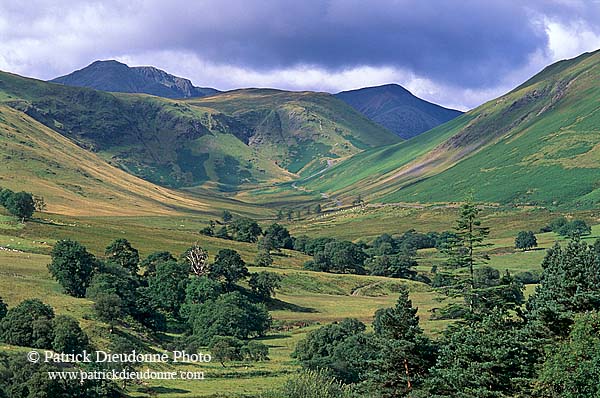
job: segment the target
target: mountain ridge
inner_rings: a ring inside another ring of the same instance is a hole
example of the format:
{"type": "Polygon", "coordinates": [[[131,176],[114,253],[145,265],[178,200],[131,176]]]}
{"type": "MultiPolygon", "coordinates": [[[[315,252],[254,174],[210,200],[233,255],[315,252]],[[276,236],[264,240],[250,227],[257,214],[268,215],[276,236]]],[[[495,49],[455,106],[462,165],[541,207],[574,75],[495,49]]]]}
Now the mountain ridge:
{"type": "Polygon", "coordinates": [[[403,138],[408,139],[413,137],[461,115],[462,111],[446,108],[415,96],[402,86],[393,83],[379,86],[369,87],[345,91],[335,94],[336,97],[344,101],[367,117],[403,138]]]}
{"type": "Polygon", "coordinates": [[[378,202],[450,202],[462,200],[473,189],[480,200],[503,204],[554,206],[593,206],[600,202],[600,128],[600,109],[598,105],[600,97],[600,50],[551,65],[511,91],[427,132],[404,142],[384,148],[371,149],[350,158],[315,177],[296,184],[306,190],[349,198],[359,195],[378,202]]]}
{"type": "Polygon", "coordinates": [[[83,68],[66,75],[55,78],[49,82],[78,87],[85,87],[104,91],[115,92],[149,94],[166,98],[178,99],[204,96],[216,94],[221,91],[211,88],[194,86],[189,79],[175,76],[153,66],[141,66],[131,67],[115,60],[98,60],[83,68]]]}

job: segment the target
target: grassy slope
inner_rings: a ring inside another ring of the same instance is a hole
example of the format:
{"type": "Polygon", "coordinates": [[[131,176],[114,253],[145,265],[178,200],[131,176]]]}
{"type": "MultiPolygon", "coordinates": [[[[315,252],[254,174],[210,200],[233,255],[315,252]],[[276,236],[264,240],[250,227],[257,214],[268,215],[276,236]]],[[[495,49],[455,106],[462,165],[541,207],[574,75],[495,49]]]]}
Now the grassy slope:
{"type": "Polygon", "coordinates": [[[0,155],[3,161],[3,168],[0,174],[0,186],[18,190],[26,190],[45,198],[49,211],[75,215],[160,215],[193,212],[212,214],[217,213],[216,208],[228,208],[237,212],[255,214],[264,212],[264,210],[229,200],[221,199],[204,194],[189,195],[160,187],[131,175],[105,162],[96,155],[81,148],[56,132],[37,122],[27,115],[6,106],[0,104],[0,155]]]}
{"type": "MultiPolygon", "coordinates": [[[[278,304],[271,305],[271,313],[277,321],[293,325],[290,330],[276,331],[261,340],[271,348],[271,361],[262,363],[228,362],[226,369],[217,363],[200,366],[178,365],[175,370],[205,370],[207,379],[203,381],[154,381],[151,386],[161,386],[158,396],[165,398],[217,396],[221,394],[230,397],[255,397],[257,392],[272,389],[298,370],[298,364],[289,356],[298,341],[319,325],[352,316],[369,323],[376,309],[394,305],[399,284],[409,285],[413,302],[417,307],[426,332],[436,336],[448,323],[429,320],[430,310],[443,304],[436,301],[437,295],[424,284],[379,277],[327,274],[301,270],[301,264],[308,258],[296,252],[285,252],[286,256],[276,256],[274,266],[267,269],[283,276],[282,286],[277,293],[278,304]]],[[[0,292],[11,307],[24,298],[37,297],[52,305],[58,314],[68,314],[79,319],[86,331],[100,347],[104,344],[107,326],[91,318],[91,301],[64,296],[58,284],[49,277],[46,267],[50,247],[57,239],[71,237],[83,241],[94,254],[101,255],[106,244],[115,237],[126,237],[145,255],[155,250],[169,250],[177,254],[196,240],[213,255],[220,248],[229,247],[238,250],[247,261],[251,261],[257,251],[255,245],[204,237],[195,232],[204,221],[199,217],[156,216],[152,217],[81,217],[52,215],[36,214],[44,218],[52,218],[55,223],[33,222],[22,225],[6,215],[0,216],[0,246],[19,247],[24,253],[0,251],[0,292]]],[[[449,208],[402,209],[388,206],[338,212],[286,225],[296,234],[306,233],[311,236],[330,235],[351,239],[370,238],[384,231],[399,233],[413,226],[422,231],[449,229],[452,225],[457,210],[449,208]]],[[[493,225],[492,236],[495,251],[491,257],[491,265],[514,272],[538,269],[544,250],[522,252],[512,249],[515,231],[526,228],[536,228],[557,215],[548,211],[526,210],[506,212],[495,209],[485,209],[484,224],[493,225]]],[[[442,261],[435,252],[423,251],[419,254],[420,270],[427,272],[432,264],[442,261]]],[[[550,247],[557,237],[553,233],[538,235],[541,248],[550,247]]],[[[138,385],[129,389],[132,396],[147,396],[138,385]]],[[[598,222],[597,212],[576,215],[598,222]]],[[[143,338],[131,329],[118,328],[122,332],[143,338]]],[[[22,348],[0,345],[0,350],[22,350],[22,348]]],[[[600,225],[594,226],[594,236],[600,236],[600,225]]],[[[251,266],[252,271],[267,270],[251,266]]],[[[154,343],[144,338],[145,344],[154,343]]],[[[171,367],[159,367],[165,371],[171,367]]]]}
{"type": "Polygon", "coordinates": [[[325,160],[348,156],[367,148],[390,144],[400,141],[397,137],[364,117],[343,102],[326,93],[304,92],[290,92],[267,89],[246,89],[228,92],[216,96],[188,100],[187,103],[197,106],[211,108],[235,118],[256,133],[248,140],[251,147],[260,148],[269,153],[272,159],[289,171],[303,175],[310,175],[325,166],[325,160]]]}
{"type": "Polygon", "coordinates": [[[598,101],[600,97],[600,51],[551,66],[521,86],[509,93],[416,138],[394,146],[364,152],[299,185],[309,190],[349,197],[361,193],[376,201],[391,202],[459,201],[473,187],[478,194],[478,199],[494,202],[592,206],[599,201],[598,178],[600,166],[600,132],[597,127],[600,120],[598,101]]]}
{"type": "Polygon", "coordinates": [[[203,100],[178,101],[144,95],[110,93],[49,83],[0,72],[0,101],[26,114],[84,147],[98,153],[103,158],[131,173],[152,182],[171,187],[196,187],[201,185],[230,192],[291,180],[295,173],[311,173],[323,168],[327,159],[337,158],[357,153],[364,149],[397,142],[396,136],[365,118],[341,101],[328,94],[307,92],[299,93],[270,90],[243,90],[203,100]]]}

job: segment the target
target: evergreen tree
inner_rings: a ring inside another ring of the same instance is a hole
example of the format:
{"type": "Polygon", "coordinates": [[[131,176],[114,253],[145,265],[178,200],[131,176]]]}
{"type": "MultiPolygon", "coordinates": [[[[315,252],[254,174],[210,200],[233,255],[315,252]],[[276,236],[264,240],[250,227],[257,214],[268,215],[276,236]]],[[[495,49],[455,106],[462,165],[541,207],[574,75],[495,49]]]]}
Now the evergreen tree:
{"type": "Polygon", "coordinates": [[[568,398],[596,398],[600,396],[600,385],[598,377],[600,373],[600,316],[598,312],[591,312],[577,317],[568,338],[549,349],[549,354],[542,367],[536,387],[538,396],[551,398],[555,397],[568,398]]]}
{"type": "Polygon", "coordinates": [[[373,379],[379,391],[383,397],[398,397],[405,396],[422,384],[429,368],[433,364],[435,349],[429,340],[424,336],[419,324],[419,319],[417,315],[417,309],[413,307],[406,288],[402,288],[395,307],[378,310],[375,314],[373,327],[380,344],[380,356],[374,363],[373,379]]]}
{"type": "Polygon", "coordinates": [[[529,317],[540,322],[545,325],[550,333],[563,337],[567,335],[573,322],[575,314],[590,311],[600,310],[600,260],[597,256],[594,248],[581,241],[572,241],[564,248],[557,244],[547,252],[542,264],[543,271],[541,281],[528,303],[529,317]]]}
{"type": "Polygon", "coordinates": [[[489,233],[489,228],[481,226],[480,211],[476,203],[475,204],[470,196],[465,203],[461,206],[455,229],[456,233],[455,238],[449,241],[447,247],[442,251],[448,255],[447,265],[451,268],[456,269],[467,269],[469,275],[463,288],[465,295],[469,301],[468,303],[471,314],[474,310],[473,296],[471,294],[474,288],[474,271],[476,265],[485,263],[489,259],[487,255],[477,252],[478,249],[489,246],[489,244],[484,243],[489,233]]]}

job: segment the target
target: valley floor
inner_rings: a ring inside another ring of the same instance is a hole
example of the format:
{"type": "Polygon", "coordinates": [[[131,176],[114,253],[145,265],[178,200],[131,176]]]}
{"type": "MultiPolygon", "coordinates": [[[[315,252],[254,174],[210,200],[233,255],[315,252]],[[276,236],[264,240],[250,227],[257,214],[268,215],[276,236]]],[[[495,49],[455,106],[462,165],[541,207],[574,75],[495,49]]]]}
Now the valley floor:
{"type": "MultiPolygon", "coordinates": [[[[432,309],[443,305],[442,296],[424,283],[383,277],[330,274],[303,270],[302,264],[310,258],[294,250],[274,256],[274,265],[267,270],[283,275],[282,285],[270,307],[276,329],[260,340],[270,347],[270,361],[249,363],[243,362],[226,363],[225,368],[215,361],[202,367],[168,365],[178,370],[204,370],[207,379],[199,381],[163,381],[129,387],[129,393],[135,397],[148,396],[148,387],[158,396],[166,398],[185,397],[252,397],[282,384],[286,378],[298,370],[299,364],[290,356],[297,342],[319,325],[354,317],[369,324],[376,309],[394,306],[399,286],[408,286],[413,304],[419,308],[419,315],[426,333],[435,336],[447,326],[448,321],[430,320],[432,309]]],[[[126,238],[139,250],[142,258],[154,251],[167,250],[177,255],[196,242],[209,251],[212,258],[220,248],[236,249],[248,263],[253,262],[257,245],[210,238],[197,233],[208,221],[204,218],[179,216],[159,217],[73,217],[37,212],[36,219],[23,225],[7,215],[0,216],[0,295],[11,308],[23,299],[36,297],[53,306],[57,314],[66,314],[77,318],[97,346],[102,346],[108,329],[107,325],[92,320],[91,301],[66,296],[48,273],[51,246],[59,239],[72,238],[82,242],[94,255],[101,255],[109,242],[117,238],[126,238]]],[[[451,230],[457,211],[452,207],[419,209],[383,206],[348,209],[284,223],[294,236],[306,234],[311,237],[332,236],[347,239],[369,241],[383,232],[397,234],[413,228],[421,232],[451,230]]],[[[490,266],[513,272],[539,270],[546,249],[560,238],[554,233],[538,234],[539,249],[522,252],[514,249],[514,237],[519,230],[538,230],[558,215],[546,210],[489,208],[484,211],[483,222],[492,228],[490,266]]],[[[418,270],[426,273],[443,259],[436,250],[419,250],[418,270]]],[[[133,334],[149,347],[156,343],[121,325],[117,332],[133,334]]],[[[576,214],[598,225],[599,213],[587,212],[576,214]]],[[[23,347],[0,346],[1,351],[29,351],[23,347]]],[[[600,226],[595,224],[590,240],[600,236],[600,226]]],[[[250,267],[251,273],[268,268],[250,267]]],[[[526,293],[531,292],[535,286],[529,285],[526,293]]]]}

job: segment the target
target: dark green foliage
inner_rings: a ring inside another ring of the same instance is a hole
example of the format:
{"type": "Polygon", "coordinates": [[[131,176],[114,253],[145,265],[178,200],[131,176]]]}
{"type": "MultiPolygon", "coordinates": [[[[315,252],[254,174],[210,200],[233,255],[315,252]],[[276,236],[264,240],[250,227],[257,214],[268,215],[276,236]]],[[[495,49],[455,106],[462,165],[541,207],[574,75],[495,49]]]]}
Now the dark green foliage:
{"type": "MultiPolygon", "coordinates": [[[[356,319],[351,319],[347,318],[339,323],[333,323],[312,331],[302,340],[298,342],[296,349],[292,355],[299,360],[304,367],[314,370],[321,369],[326,369],[331,374],[341,378],[345,378],[347,382],[357,382],[356,377],[363,373],[361,371],[365,366],[364,362],[359,364],[360,369],[354,369],[342,354],[347,353],[353,348],[372,348],[368,345],[362,344],[357,345],[357,340],[353,340],[348,345],[340,346],[347,340],[354,336],[361,335],[365,330],[365,325],[356,319]]],[[[362,357],[365,352],[360,351],[357,356],[362,357]]]]}
{"type": "Polygon", "coordinates": [[[271,322],[271,318],[264,305],[251,303],[247,298],[238,292],[234,292],[221,295],[214,300],[210,300],[203,303],[192,306],[189,311],[189,317],[188,322],[192,330],[194,338],[201,343],[205,344],[211,340],[214,336],[231,336],[241,339],[246,339],[252,335],[262,335],[270,326],[271,322]]]}
{"type": "Polygon", "coordinates": [[[547,226],[543,227],[540,232],[554,232],[558,233],[558,232],[562,227],[568,223],[568,220],[564,217],[558,217],[550,222],[547,226]]]}
{"type": "Polygon", "coordinates": [[[422,334],[422,330],[419,326],[419,318],[417,315],[417,309],[412,307],[412,303],[409,297],[409,293],[407,288],[403,287],[401,290],[395,307],[382,309],[377,310],[374,317],[373,326],[376,335],[386,338],[397,340],[403,340],[412,341],[418,335],[422,334]]]}
{"type": "Polygon", "coordinates": [[[543,365],[536,386],[538,396],[546,398],[595,398],[600,396],[600,385],[598,377],[600,373],[600,317],[598,312],[591,312],[577,317],[568,338],[550,349],[546,360],[543,365]]]}
{"type": "Polygon", "coordinates": [[[482,226],[479,216],[481,211],[476,203],[475,204],[470,196],[465,203],[461,205],[455,229],[456,233],[456,238],[448,241],[446,247],[442,250],[448,257],[446,265],[452,269],[462,269],[467,268],[469,276],[462,286],[457,284],[456,290],[463,291],[468,302],[470,312],[474,312],[474,302],[472,301],[475,296],[469,293],[475,288],[474,273],[476,264],[483,264],[487,261],[488,256],[475,251],[489,245],[484,242],[489,234],[489,228],[482,226]]]}
{"type": "Polygon", "coordinates": [[[271,296],[275,296],[275,289],[280,288],[280,283],[282,278],[277,274],[270,272],[262,271],[257,273],[253,273],[250,275],[249,284],[254,294],[263,300],[268,300],[271,296]]]}
{"type": "Polygon", "coordinates": [[[112,329],[116,323],[121,317],[123,313],[122,308],[122,301],[119,296],[113,293],[100,294],[96,298],[92,308],[97,319],[101,321],[109,324],[112,329]]]}
{"type": "Polygon", "coordinates": [[[1,189],[0,190],[0,205],[4,206],[2,207],[7,207],[8,201],[8,199],[12,197],[14,194],[14,192],[12,190],[5,188],[1,189]]]}
{"type": "Polygon", "coordinates": [[[281,389],[271,394],[267,394],[265,398],[351,398],[355,397],[348,386],[345,386],[330,376],[326,371],[318,370],[304,370],[288,379],[281,389]]]}
{"type": "Polygon", "coordinates": [[[243,342],[235,337],[225,336],[215,336],[212,340],[209,348],[212,358],[224,367],[226,361],[238,361],[243,359],[242,349],[243,347],[243,342]]]}
{"type": "Polygon", "coordinates": [[[114,384],[106,380],[87,380],[83,381],[51,380],[48,376],[48,372],[67,371],[78,371],[78,369],[63,366],[59,367],[43,363],[34,364],[25,360],[25,356],[20,354],[10,356],[0,352],[0,397],[5,398],[104,398],[108,397],[115,398],[122,396],[114,384]]]}
{"type": "Polygon", "coordinates": [[[270,251],[263,250],[259,250],[255,258],[255,263],[257,266],[268,267],[272,265],[273,261],[273,259],[269,252],[270,251]]]}
{"type": "Polygon", "coordinates": [[[88,347],[89,343],[88,337],[80,327],[78,322],[74,318],[63,315],[59,315],[53,319],[53,323],[54,337],[52,343],[52,348],[55,352],[64,353],[77,353],[81,352],[88,347]]]}
{"type": "Polygon", "coordinates": [[[519,281],[512,277],[508,271],[500,277],[500,273],[496,270],[489,267],[483,267],[475,271],[474,289],[469,291],[465,295],[465,301],[472,306],[470,316],[473,317],[478,317],[495,312],[507,314],[513,311],[521,316],[521,307],[524,302],[523,285],[519,281]]]}
{"type": "Polygon", "coordinates": [[[257,222],[248,218],[236,218],[230,225],[229,230],[234,240],[244,242],[256,242],[263,231],[257,222]]]}
{"type": "Polygon", "coordinates": [[[66,293],[75,297],[84,297],[87,288],[91,281],[93,273],[98,264],[94,256],[88,252],[84,246],[77,242],[69,239],[57,241],[51,253],[52,261],[48,266],[50,272],[61,285],[66,293]]]}
{"type": "Polygon", "coordinates": [[[269,347],[261,342],[254,340],[250,340],[242,349],[242,353],[245,358],[251,361],[268,361],[269,359],[268,354],[269,356],[269,347]]]}
{"type": "Polygon", "coordinates": [[[180,308],[184,301],[187,284],[189,281],[189,273],[190,269],[187,263],[179,263],[172,260],[167,262],[162,262],[157,264],[155,273],[148,277],[148,293],[154,303],[157,307],[162,309],[175,318],[179,317],[180,308]]]}
{"type": "Polygon", "coordinates": [[[269,226],[264,232],[264,237],[269,243],[272,248],[279,249],[283,248],[288,249],[293,249],[293,241],[288,230],[284,227],[276,223],[269,226]]]}
{"type": "Polygon", "coordinates": [[[35,206],[32,194],[25,192],[16,192],[4,199],[5,204],[4,207],[13,215],[23,220],[31,218],[35,210],[35,206]]]}
{"type": "Polygon", "coordinates": [[[535,364],[539,357],[538,349],[532,345],[527,334],[520,323],[504,319],[496,314],[482,319],[484,321],[450,327],[439,345],[439,355],[426,384],[426,390],[431,397],[474,398],[515,397],[522,393],[528,396],[527,392],[530,386],[529,380],[535,376],[535,364]]]}
{"type": "Polygon", "coordinates": [[[320,244],[325,241],[320,241],[315,244],[316,240],[312,242],[313,246],[313,264],[308,264],[304,266],[309,269],[337,273],[345,273],[364,274],[365,272],[363,265],[367,256],[364,252],[361,247],[354,243],[349,241],[339,241],[335,240],[329,241],[322,246],[320,244]]]}
{"type": "Polygon", "coordinates": [[[474,270],[474,279],[473,284],[475,288],[484,288],[496,286],[500,285],[500,273],[497,269],[487,266],[482,267],[474,270]]]}
{"type": "Polygon", "coordinates": [[[316,214],[320,214],[322,213],[322,209],[320,204],[317,204],[315,207],[315,212],[316,214]]]}
{"type": "Polygon", "coordinates": [[[211,225],[204,227],[201,229],[200,229],[199,233],[206,236],[214,236],[215,234],[214,226],[211,223],[211,225]]]}
{"type": "Polygon", "coordinates": [[[8,311],[8,307],[6,303],[3,301],[1,297],[0,298],[0,321],[5,317],[8,311]]]}
{"type": "Polygon", "coordinates": [[[228,223],[233,220],[233,216],[230,211],[226,210],[224,210],[222,214],[222,221],[227,224],[228,223]]]}
{"type": "Polygon", "coordinates": [[[235,250],[229,249],[221,249],[218,253],[213,264],[211,266],[209,270],[209,275],[211,278],[223,281],[228,289],[232,288],[235,282],[248,276],[249,273],[245,263],[239,254],[235,250]]]}
{"type": "Polygon", "coordinates": [[[189,318],[190,312],[194,307],[196,305],[217,299],[224,291],[221,284],[217,281],[204,276],[202,277],[192,277],[186,287],[185,296],[185,301],[181,308],[181,316],[186,319],[189,318]]]}
{"type": "Polygon", "coordinates": [[[86,297],[95,300],[102,295],[111,294],[116,294],[121,300],[121,305],[124,312],[132,314],[136,311],[136,290],[139,285],[138,280],[130,274],[128,270],[116,264],[107,264],[101,268],[101,271],[95,273],[89,286],[86,291],[86,297]]]}
{"type": "Polygon", "coordinates": [[[166,251],[159,251],[152,253],[147,257],[140,263],[140,267],[144,269],[144,276],[147,277],[155,273],[156,268],[157,264],[167,262],[172,262],[176,260],[170,252],[166,251]]]}
{"type": "Polygon", "coordinates": [[[1,340],[8,344],[38,348],[51,348],[52,337],[52,324],[51,322],[54,317],[54,313],[53,308],[36,299],[29,299],[23,301],[16,306],[10,309],[6,315],[0,322],[0,332],[1,340]]]}
{"type": "Polygon", "coordinates": [[[413,307],[409,297],[407,288],[403,288],[400,292],[398,300],[395,307],[378,310],[375,314],[373,326],[380,348],[380,354],[373,364],[373,381],[377,389],[383,397],[395,397],[404,396],[423,383],[425,377],[435,358],[435,347],[423,334],[417,314],[417,309],[413,307]]]}
{"type": "Polygon", "coordinates": [[[540,282],[541,278],[541,272],[537,271],[529,272],[531,271],[526,271],[516,274],[514,277],[516,281],[524,285],[529,284],[537,284],[540,282]]]}
{"type": "Polygon", "coordinates": [[[228,232],[228,230],[226,226],[222,226],[222,227],[215,231],[215,232],[214,236],[221,239],[231,239],[231,237],[228,232]]]}
{"type": "Polygon", "coordinates": [[[527,250],[532,248],[537,247],[537,239],[535,235],[532,231],[520,231],[515,239],[515,248],[520,249],[527,250]]]}
{"type": "Polygon", "coordinates": [[[567,335],[576,313],[600,309],[600,261],[593,247],[578,241],[572,241],[564,248],[557,244],[549,250],[542,264],[543,271],[541,282],[528,302],[528,309],[532,318],[542,322],[552,334],[563,336],[567,335]]]}
{"type": "Polygon", "coordinates": [[[582,236],[591,235],[591,228],[585,221],[581,220],[574,220],[569,222],[561,227],[557,232],[562,236],[566,236],[573,239],[577,239],[582,236]]]}
{"type": "Polygon", "coordinates": [[[411,268],[418,265],[415,259],[412,257],[401,255],[382,255],[369,260],[366,266],[370,271],[370,275],[384,276],[398,278],[412,279],[417,273],[411,268]]]}
{"type": "Polygon", "coordinates": [[[105,248],[105,254],[107,262],[111,262],[117,264],[126,269],[133,275],[136,275],[138,271],[139,258],[139,254],[138,250],[132,247],[130,243],[126,239],[120,238],[112,242],[105,248]]]}

